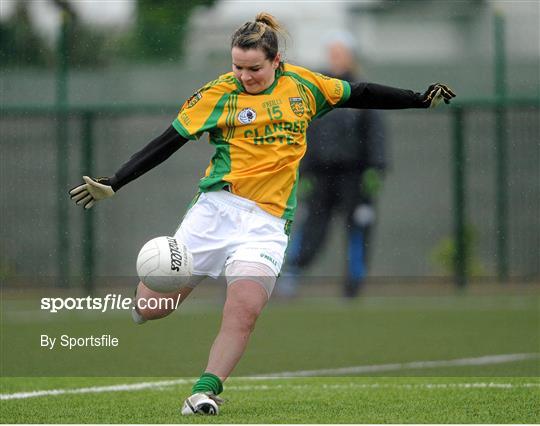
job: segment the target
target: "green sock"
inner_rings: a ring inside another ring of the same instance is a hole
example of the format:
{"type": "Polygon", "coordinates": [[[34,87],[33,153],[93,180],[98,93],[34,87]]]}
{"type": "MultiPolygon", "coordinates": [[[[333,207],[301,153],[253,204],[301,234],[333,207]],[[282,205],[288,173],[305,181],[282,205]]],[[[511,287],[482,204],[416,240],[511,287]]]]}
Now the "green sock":
{"type": "Polygon", "coordinates": [[[219,377],[211,373],[204,372],[201,376],[193,386],[192,389],[192,393],[204,393],[209,392],[215,395],[220,394],[223,390],[223,386],[222,382],[219,377]]]}

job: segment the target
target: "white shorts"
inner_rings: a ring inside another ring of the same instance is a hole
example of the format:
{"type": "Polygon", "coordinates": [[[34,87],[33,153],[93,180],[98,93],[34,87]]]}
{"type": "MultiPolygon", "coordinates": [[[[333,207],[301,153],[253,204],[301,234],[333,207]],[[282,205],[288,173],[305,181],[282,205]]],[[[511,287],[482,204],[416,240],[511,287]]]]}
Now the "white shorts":
{"type": "Polygon", "coordinates": [[[187,212],[175,235],[184,242],[193,255],[193,261],[194,275],[207,276],[214,278],[220,276],[226,267],[234,261],[258,262],[268,266],[273,273],[278,276],[282,266],[288,241],[288,237],[285,232],[286,220],[274,216],[264,211],[252,201],[238,196],[226,191],[222,190],[213,192],[202,193],[195,204],[187,212]]]}

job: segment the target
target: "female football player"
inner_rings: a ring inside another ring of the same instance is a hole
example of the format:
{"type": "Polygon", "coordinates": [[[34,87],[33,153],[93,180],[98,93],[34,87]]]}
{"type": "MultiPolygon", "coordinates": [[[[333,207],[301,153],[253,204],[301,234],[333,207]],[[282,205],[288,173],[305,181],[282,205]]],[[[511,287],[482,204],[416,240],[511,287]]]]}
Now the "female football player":
{"type": "MultiPolygon", "coordinates": [[[[278,35],[284,31],[274,17],[266,13],[260,13],[253,22],[247,22],[234,32],[231,43],[232,71],[203,86],[184,103],[171,126],[132,157],[112,177],[95,179],[85,176],[83,184],[70,191],[71,196],[78,205],[90,208],[98,201],[111,197],[122,187],[164,161],[190,140],[196,140],[206,131],[216,149],[204,177],[200,180],[198,195],[181,222],[175,237],[184,242],[193,255],[194,274],[189,285],[172,294],[155,293],[140,282],[137,289],[137,298],[180,297],[182,301],[205,276],[217,277],[224,272],[228,286],[220,330],[211,348],[206,370],[194,385],[191,396],[185,400],[182,413],[217,414],[223,385],[242,356],[257,319],[269,298],[282,265],[288,240],[288,231],[295,212],[299,163],[306,150],[306,129],[311,121],[334,108],[400,109],[433,107],[442,100],[447,103],[456,95],[444,84],[433,84],[423,93],[368,83],[357,83],[334,79],[282,61],[278,46],[278,35]]],[[[171,313],[170,309],[135,309],[133,315],[136,323],[161,318],[171,313]]]]}

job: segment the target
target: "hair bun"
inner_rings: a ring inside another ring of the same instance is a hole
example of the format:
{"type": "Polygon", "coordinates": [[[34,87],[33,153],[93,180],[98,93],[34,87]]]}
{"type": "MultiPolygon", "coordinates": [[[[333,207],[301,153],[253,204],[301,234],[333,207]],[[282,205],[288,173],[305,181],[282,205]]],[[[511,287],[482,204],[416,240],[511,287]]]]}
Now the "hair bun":
{"type": "Polygon", "coordinates": [[[275,30],[279,30],[280,26],[275,18],[270,14],[266,12],[262,12],[256,15],[255,22],[264,24],[271,28],[275,30]]]}
{"type": "Polygon", "coordinates": [[[273,16],[266,12],[262,12],[256,15],[255,21],[247,22],[233,33],[231,40],[231,48],[238,47],[242,49],[263,49],[266,59],[273,61],[279,53],[279,36],[283,37],[287,34],[285,30],[273,16]]]}

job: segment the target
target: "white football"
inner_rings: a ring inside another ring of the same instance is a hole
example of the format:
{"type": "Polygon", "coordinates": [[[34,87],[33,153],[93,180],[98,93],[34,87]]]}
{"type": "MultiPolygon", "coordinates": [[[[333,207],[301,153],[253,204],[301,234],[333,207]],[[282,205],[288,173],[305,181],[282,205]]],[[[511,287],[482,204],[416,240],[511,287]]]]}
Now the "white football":
{"type": "Polygon", "coordinates": [[[193,262],[192,255],[183,242],[173,237],[165,236],[160,236],[149,241],[142,247],[138,255],[137,262],[137,272],[140,279],[147,287],[154,291],[162,293],[168,293],[173,292],[188,284],[190,278],[193,272],[193,262]]]}

